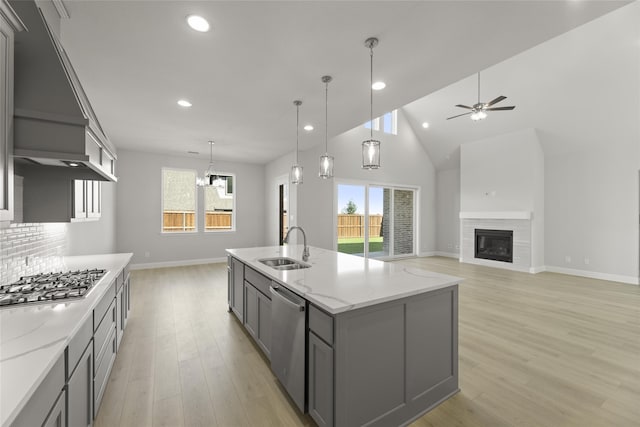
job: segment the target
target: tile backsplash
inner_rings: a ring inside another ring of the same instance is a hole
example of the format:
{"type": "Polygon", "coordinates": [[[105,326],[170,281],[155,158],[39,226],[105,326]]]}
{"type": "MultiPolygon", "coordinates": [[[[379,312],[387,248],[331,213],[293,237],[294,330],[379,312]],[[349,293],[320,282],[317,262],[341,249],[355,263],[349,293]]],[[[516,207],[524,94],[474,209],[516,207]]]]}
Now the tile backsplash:
{"type": "Polygon", "coordinates": [[[6,227],[0,227],[0,286],[13,282],[23,276],[52,271],[59,271],[64,268],[62,258],[65,252],[66,239],[65,241],[66,224],[16,223],[6,227]]]}

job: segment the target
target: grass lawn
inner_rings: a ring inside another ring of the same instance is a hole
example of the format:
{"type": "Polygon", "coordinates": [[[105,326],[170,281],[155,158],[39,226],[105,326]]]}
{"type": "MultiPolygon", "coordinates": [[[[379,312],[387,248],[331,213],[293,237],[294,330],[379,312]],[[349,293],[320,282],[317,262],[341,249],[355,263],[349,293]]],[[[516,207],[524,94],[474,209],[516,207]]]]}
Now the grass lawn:
{"type": "MultiPolygon", "coordinates": [[[[346,253],[351,254],[364,252],[364,238],[344,238],[338,240],[338,252],[346,253]]],[[[378,252],[382,251],[383,247],[383,237],[370,237],[369,242],[369,252],[378,252]]]]}

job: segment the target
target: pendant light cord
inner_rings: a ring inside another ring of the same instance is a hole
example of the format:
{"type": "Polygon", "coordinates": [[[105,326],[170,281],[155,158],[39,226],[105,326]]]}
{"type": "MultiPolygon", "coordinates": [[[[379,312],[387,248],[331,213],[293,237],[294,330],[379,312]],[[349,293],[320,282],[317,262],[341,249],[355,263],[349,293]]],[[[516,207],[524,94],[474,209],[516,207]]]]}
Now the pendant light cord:
{"type": "Polygon", "coordinates": [[[325,82],[325,154],[328,153],[328,87],[329,81],[325,82]]]}
{"type": "Polygon", "coordinates": [[[299,104],[296,104],[297,113],[296,116],[296,162],[295,160],[296,165],[298,165],[298,161],[299,141],[299,104]]]}
{"type": "Polygon", "coordinates": [[[478,102],[477,102],[479,105],[480,101],[480,72],[478,72],[478,102]]]}
{"type": "Polygon", "coordinates": [[[373,84],[373,47],[371,47],[370,50],[370,139],[373,140],[373,84]]]}

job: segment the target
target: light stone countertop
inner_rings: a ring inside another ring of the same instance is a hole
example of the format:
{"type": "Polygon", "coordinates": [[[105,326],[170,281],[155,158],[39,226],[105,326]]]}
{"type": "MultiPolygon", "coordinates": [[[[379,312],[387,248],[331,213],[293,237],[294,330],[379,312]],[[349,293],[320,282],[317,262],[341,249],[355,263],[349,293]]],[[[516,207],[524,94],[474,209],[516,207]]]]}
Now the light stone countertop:
{"type": "Polygon", "coordinates": [[[254,269],[277,281],[302,297],[330,313],[335,314],[423,293],[460,283],[463,279],[456,277],[382,261],[311,247],[309,260],[310,268],[296,270],[280,271],[265,265],[257,260],[265,258],[286,257],[301,261],[303,245],[278,246],[237,249],[227,249],[227,252],[254,269]]]}
{"type": "Polygon", "coordinates": [[[15,419],[56,361],[63,353],[71,339],[88,318],[92,317],[92,310],[102,298],[117,275],[127,264],[132,257],[132,253],[64,257],[63,261],[67,270],[94,268],[106,269],[107,273],[94,285],[86,296],[82,298],[63,300],[53,303],[24,305],[13,308],[4,307],[0,309],[0,426],[7,426],[15,419]]]}

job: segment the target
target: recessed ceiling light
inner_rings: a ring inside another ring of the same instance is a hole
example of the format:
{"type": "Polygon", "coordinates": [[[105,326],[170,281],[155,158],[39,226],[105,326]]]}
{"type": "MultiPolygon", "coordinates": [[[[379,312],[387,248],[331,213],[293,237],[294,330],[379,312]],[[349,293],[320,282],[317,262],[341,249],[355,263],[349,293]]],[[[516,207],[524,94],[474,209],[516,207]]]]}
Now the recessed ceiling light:
{"type": "Polygon", "coordinates": [[[372,84],[372,89],[375,90],[381,90],[385,88],[386,86],[386,84],[385,83],[381,81],[377,81],[372,84]]]}
{"type": "Polygon", "coordinates": [[[315,128],[313,126],[308,124],[309,125],[305,125],[304,128],[305,131],[311,131],[315,128]]]}
{"type": "Polygon", "coordinates": [[[423,128],[426,129],[429,127],[429,123],[427,122],[423,122],[422,125],[423,128]]]}
{"type": "Polygon", "coordinates": [[[78,167],[79,165],[78,163],[74,162],[70,162],[67,164],[71,167],[78,167]]]}
{"type": "Polygon", "coordinates": [[[190,107],[193,105],[187,100],[181,99],[177,101],[178,105],[182,106],[183,107],[190,107]]]}
{"type": "Polygon", "coordinates": [[[190,15],[186,18],[189,26],[193,29],[200,32],[205,32],[209,31],[210,27],[208,21],[204,18],[198,15],[190,15]]]}

